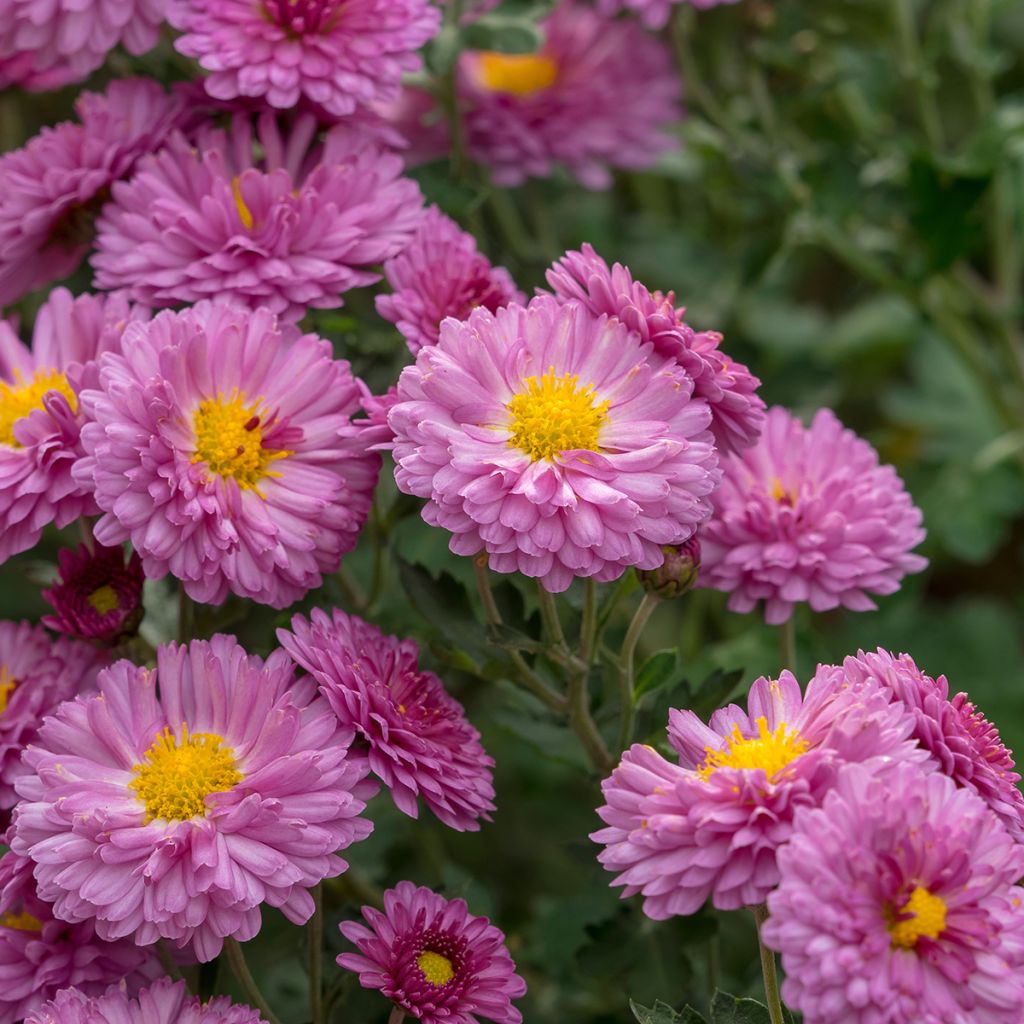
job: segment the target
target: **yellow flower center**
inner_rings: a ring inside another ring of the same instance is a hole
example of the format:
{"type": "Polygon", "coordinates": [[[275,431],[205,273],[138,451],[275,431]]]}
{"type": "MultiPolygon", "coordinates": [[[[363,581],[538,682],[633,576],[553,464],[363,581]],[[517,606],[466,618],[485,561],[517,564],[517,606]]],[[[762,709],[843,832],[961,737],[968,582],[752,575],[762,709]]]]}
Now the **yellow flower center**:
{"type": "Polygon", "coordinates": [[[549,458],[564,451],[578,449],[597,451],[600,427],[608,420],[609,400],[594,405],[595,392],[593,386],[578,387],[578,376],[567,374],[557,378],[553,367],[542,377],[530,377],[525,380],[526,390],[514,396],[505,406],[511,415],[511,444],[529,455],[533,461],[549,458]]]}
{"type": "Polygon", "coordinates": [[[792,491],[787,491],[778,477],[774,477],[772,483],[771,496],[776,502],[788,505],[792,507],[796,502],[796,496],[792,491]]]}
{"type": "Polygon", "coordinates": [[[427,982],[433,986],[438,987],[444,986],[451,981],[455,974],[451,960],[443,955],[433,951],[428,950],[417,956],[417,963],[427,982]]]}
{"type": "Polygon", "coordinates": [[[697,772],[705,782],[718,768],[763,769],[771,779],[808,749],[809,744],[796,733],[790,732],[784,722],[771,733],[768,729],[766,718],[762,716],[756,720],[758,735],[752,738],[743,737],[737,724],[724,747],[717,750],[707,747],[705,760],[697,772]]]}
{"type": "Polygon", "coordinates": [[[200,404],[193,415],[193,427],[195,435],[195,452],[192,463],[204,462],[211,473],[236,480],[242,488],[258,489],[257,485],[264,477],[279,475],[269,470],[270,463],[293,453],[285,450],[275,451],[263,447],[261,418],[258,412],[259,400],[247,405],[244,395],[235,392],[228,398],[207,399],[200,404]]]}
{"type": "Polygon", "coordinates": [[[208,795],[229,790],[244,778],[235,765],[233,749],[222,745],[224,740],[216,734],[200,733],[190,735],[185,725],[182,738],[179,742],[169,728],[163,730],[146,752],[144,761],[135,765],[129,787],[146,806],[146,823],[157,819],[180,821],[204,815],[206,810],[205,799],[208,795]]]}
{"type": "Polygon", "coordinates": [[[919,938],[924,937],[936,940],[946,927],[946,905],[942,898],[930,892],[922,886],[917,886],[896,916],[901,919],[893,920],[889,928],[893,946],[910,949],[915,946],[919,938]]]}
{"type": "Polygon", "coordinates": [[[4,712],[8,705],[10,697],[17,685],[17,681],[6,665],[0,665],[0,715],[4,712]]]}
{"type": "Polygon", "coordinates": [[[19,370],[14,369],[14,384],[0,380],[0,443],[15,447],[22,447],[14,436],[14,427],[17,422],[34,411],[43,408],[43,399],[48,392],[57,391],[66,398],[72,411],[77,411],[77,398],[65,376],[55,369],[42,369],[37,371],[29,381],[25,382],[19,370]]]}
{"type": "Polygon", "coordinates": [[[524,97],[529,96],[546,89],[554,83],[558,74],[558,66],[552,58],[543,54],[508,54],[492,51],[480,51],[477,56],[477,64],[480,81],[488,90],[524,97]]]}
{"type": "Polygon", "coordinates": [[[37,932],[42,930],[42,923],[36,918],[30,914],[23,912],[19,914],[8,912],[0,916],[0,927],[23,931],[32,931],[37,932]]]}
{"type": "Polygon", "coordinates": [[[246,230],[251,230],[254,225],[254,218],[241,193],[239,176],[235,176],[232,180],[231,188],[233,197],[240,220],[243,226],[246,230]]]}
{"type": "Polygon", "coordinates": [[[119,599],[116,591],[111,585],[102,585],[87,596],[86,601],[98,614],[105,615],[119,608],[119,599]]]}

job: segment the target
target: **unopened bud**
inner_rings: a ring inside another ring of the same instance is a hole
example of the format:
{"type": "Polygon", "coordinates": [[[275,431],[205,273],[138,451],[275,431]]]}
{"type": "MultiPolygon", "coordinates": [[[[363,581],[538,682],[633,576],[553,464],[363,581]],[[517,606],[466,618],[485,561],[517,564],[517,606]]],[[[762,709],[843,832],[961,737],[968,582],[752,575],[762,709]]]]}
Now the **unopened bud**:
{"type": "Polygon", "coordinates": [[[700,568],[701,549],[699,539],[695,535],[681,545],[665,545],[662,549],[666,558],[659,568],[648,570],[637,570],[637,576],[645,591],[662,599],[669,599],[683,595],[693,587],[697,580],[700,568]]]}

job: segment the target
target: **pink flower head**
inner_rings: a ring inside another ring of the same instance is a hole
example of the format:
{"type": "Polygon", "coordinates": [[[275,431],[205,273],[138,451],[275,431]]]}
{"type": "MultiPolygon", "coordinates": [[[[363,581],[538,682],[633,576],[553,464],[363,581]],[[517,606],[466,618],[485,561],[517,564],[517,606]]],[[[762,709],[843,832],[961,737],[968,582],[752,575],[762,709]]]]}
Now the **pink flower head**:
{"type": "Polygon", "coordinates": [[[858,683],[866,679],[873,679],[896,701],[900,701],[915,721],[913,736],[932,757],[938,769],[959,785],[975,791],[999,817],[1012,836],[1024,844],[1024,797],[1019,788],[1020,778],[1011,753],[1002,742],[996,727],[988,722],[963,691],[950,699],[948,681],[944,675],[935,679],[922,672],[908,654],[894,655],[880,648],[875,652],[861,652],[844,660],[843,671],[848,680],[858,683]]]}
{"type": "Polygon", "coordinates": [[[803,1013],[806,1024],[1018,1024],[1024,1017],[1024,903],[1017,883],[1024,874],[1024,849],[1015,844],[980,798],[939,773],[925,774],[917,767],[902,763],[882,779],[854,765],[846,768],[820,808],[800,811],[789,844],[779,852],[781,884],[767,899],[771,915],[762,932],[766,943],[782,953],[785,1002],[803,1013]]]}
{"type": "Polygon", "coordinates": [[[225,937],[246,941],[260,930],[262,902],[277,908],[293,923],[303,924],[314,911],[309,888],[344,871],[348,865],[335,853],[369,834],[373,825],[358,816],[366,805],[352,793],[366,775],[365,763],[348,755],[353,730],[341,728],[310,680],[294,681],[290,660],[278,651],[265,662],[246,653],[233,637],[219,635],[210,640],[158,647],[155,672],[121,661],[99,674],[99,696],[66,702],[42,727],[25,760],[33,773],[19,781],[11,847],[34,861],[40,897],[54,903],[54,914],[69,922],[93,920],[98,935],[107,941],[130,936],[141,946],[165,937],[207,962],[220,952],[225,937]]]}
{"type": "Polygon", "coordinates": [[[98,512],[89,488],[72,478],[72,466],[83,454],[79,435],[84,419],[80,405],[80,391],[97,380],[96,360],[102,353],[118,348],[120,334],[129,318],[143,315],[119,298],[84,295],[74,298],[66,289],[55,289],[37,314],[31,348],[21,343],[8,323],[0,319],[0,564],[14,554],[34,547],[48,523],[63,527],[83,516],[98,512]]]}
{"type": "Polygon", "coordinates": [[[341,922],[341,933],[358,947],[360,953],[344,953],[336,959],[341,967],[358,973],[362,987],[376,989],[421,1024],[478,1024],[480,1017],[498,1024],[520,1024],[523,1015],[510,1004],[527,990],[507,950],[503,933],[484,917],[471,916],[463,899],[447,900],[430,890],[405,880],[384,894],[384,913],[367,906],[361,911],[369,927],[355,922],[341,922]]]}
{"type": "Polygon", "coordinates": [[[208,91],[216,98],[261,97],[273,108],[291,108],[304,96],[338,117],[351,114],[359,105],[397,97],[403,72],[417,72],[423,65],[416,51],[438,32],[441,11],[426,0],[262,0],[257,5],[250,0],[172,0],[169,19],[184,34],[174,42],[180,53],[196,58],[209,75],[204,82],[208,91]]]}
{"type": "Polygon", "coordinates": [[[331,615],[314,608],[309,621],[297,614],[292,621],[292,631],[278,630],[278,640],[301,667],[311,673],[344,728],[354,729],[368,748],[370,770],[388,787],[398,808],[415,819],[418,815],[418,796],[445,825],[460,831],[480,829],[479,819],[489,820],[494,807],[493,762],[481,746],[479,734],[466,718],[462,706],[446,693],[439,677],[418,667],[418,648],[414,642],[385,635],[373,625],[335,609],[331,615]]]}
{"type": "Polygon", "coordinates": [[[835,781],[837,770],[848,762],[866,763],[881,772],[894,760],[923,760],[925,756],[908,738],[913,724],[873,681],[851,686],[838,668],[826,666],[811,680],[804,698],[793,675],[785,671],[777,681],[759,677],[750,689],[747,713],[734,704],[715,712],[707,726],[691,711],[670,711],[669,739],[680,759],[676,766],[650,747],[634,744],[602,787],[606,804],[597,811],[607,826],[590,837],[605,847],[597,859],[618,875],[612,884],[625,885],[624,897],[642,893],[645,913],[654,920],[695,913],[709,897],[717,909],[732,909],[762,903],[778,881],[777,851],[792,835],[794,817],[799,807],[817,806],[835,781]]]}
{"type": "Polygon", "coordinates": [[[22,762],[22,753],[28,745],[34,742],[42,719],[53,712],[60,703],[92,688],[98,671],[103,663],[102,655],[89,645],[65,638],[52,641],[43,628],[24,622],[18,623],[3,621],[0,625],[0,811],[10,810],[18,801],[14,787],[15,781],[27,772],[22,762]]]}
{"type": "Polygon", "coordinates": [[[688,3],[695,8],[703,10],[724,4],[737,2],[737,0],[599,0],[598,7],[605,15],[612,16],[622,11],[634,12],[646,27],[657,30],[663,28],[667,25],[672,7],[676,3],[688,3]]]}
{"type": "Polygon", "coordinates": [[[53,88],[71,81],[82,80],[103,64],[108,53],[120,43],[132,54],[141,55],[155,46],[168,0],[7,0],[3,8],[4,16],[0,23],[0,58],[13,59],[30,53],[37,73],[58,73],[61,80],[46,84],[45,88],[53,88]]]}
{"type": "Polygon", "coordinates": [[[221,603],[229,592],[281,608],[322,583],[322,573],[337,571],[342,555],[353,548],[372,501],[381,458],[368,452],[349,419],[360,407],[360,394],[346,362],[332,359],[330,343],[308,334],[289,343],[272,313],[203,303],[179,313],[163,312],[150,323],[132,325],[124,336],[123,355],[105,357],[100,370],[100,389],[84,392],[81,399],[91,420],[82,433],[88,456],[75,467],[76,478],[93,487],[103,515],[93,530],[99,542],[112,547],[130,539],[150,579],[173,574],[197,602],[221,603]]]}
{"type": "Polygon", "coordinates": [[[489,51],[465,51],[458,66],[458,99],[463,110],[467,148],[473,159],[490,167],[497,185],[516,185],[530,177],[550,177],[556,164],[563,165],[588,188],[605,188],[612,182],[609,167],[645,169],[676,144],[666,130],[681,118],[680,83],[666,45],[631,22],[612,20],[581,4],[564,0],[540,24],[545,36],[544,48],[537,54],[513,55],[489,51]]]}
{"type": "Polygon", "coordinates": [[[58,555],[60,572],[58,581],[41,595],[54,607],[55,614],[42,617],[43,624],[56,632],[113,645],[126,636],[134,635],[143,616],[142,593],[144,578],[141,561],[135,552],[131,552],[126,563],[122,547],[107,548],[97,545],[95,550],[84,544],[77,550],[61,549],[58,555]]]}
{"type": "MultiPolygon", "coordinates": [[[[76,102],[79,123],[67,122],[43,130],[23,147],[0,158],[0,305],[11,303],[34,288],[65,277],[78,267],[91,244],[95,214],[108,197],[111,185],[130,172],[140,156],[157,148],[171,131],[178,111],[177,104],[154,82],[145,78],[113,81],[104,94],[82,93],[76,102]]],[[[130,0],[112,0],[118,6],[132,8],[130,0]]]]}
{"type": "Polygon", "coordinates": [[[702,534],[703,556],[701,586],[729,592],[729,609],[746,613],[764,599],[766,622],[776,624],[788,620],[796,602],[808,602],[815,612],[842,606],[859,612],[876,608],[869,594],[889,595],[897,590],[904,575],[922,570],[928,560],[910,552],[925,538],[921,514],[892,465],[880,465],[876,450],[840,423],[829,409],[818,410],[809,429],[780,406],[770,410],[758,445],[723,459],[724,480],[713,496],[715,511],[702,534]]]}
{"type": "Polygon", "coordinates": [[[436,344],[441,321],[450,316],[457,320],[465,320],[474,308],[483,307],[493,312],[511,302],[521,303],[525,301],[508,272],[502,267],[492,267],[488,259],[478,251],[474,237],[464,231],[434,205],[428,209],[417,233],[408,247],[385,264],[384,274],[394,294],[377,296],[376,309],[382,317],[398,326],[414,355],[424,346],[436,344]]]}
{"type": "Polygon", "coordinates": [[[297,118],[289,132],[283,133],[275,116],[267,111],[257,118],[255,135],[249,114],[235,114],[229,131],[206,127],[193,142],[177,134],[163,151],[144,160],[131,180],[117,185],[97,224],[97,249],[92,259],[99,288],[127,288],[133,297],[156,307],[213,298],[252,308],[264,306],[295,322],[310,308],[340,307],[344,292],[380,279],[366,268],[390,258],[407,245],[422,216],[422,198],[415,182],[401,176],[402,159],[374,144],[362,127],[335,126],[320,143],[316,143],[317,121],[311,113],[297,118]]]}
{"type": "Polygon", "coordinates": [[[123,986],[111,987],[105,994],[92,998],[75,989],[67,989],[60,992],[49,1002],[26,1018],[25,1024],[266,1024],[255,1009],[239,1004],[234,1004],[226,997],[216,997],[205,1003],[190,995],[184,981],[174,982],[166,976],[139,993],[137,998],[131,998],[123,986]]]}
{"type": "Polygon", "coordinates": [[[91,923],[70,924],[54,917],[51,905],[38,897],[32,874],[32,862],[9,851],[0,858],[0,1024],[14,1024],[55,996],[59,990],[72,986],[85,995],[101,995],[112,983],[124,981],[127,990],[134,992],[142,985],[163,973],[158,960],[151,950],[143,950],[130,941],[105,942],[97,938],[91,923]]]}
{"type": "Polygon", "coordinates": [[[401,490],[430,500],[423,513],[426,522],[452,531],[451,550],[465,556],[486,550],[492,569],[537,577],[550,592],[564,591],[575,577],[616,580],[627,567],[655,568],[664,561],[663,545],[684,543],[709,513],[708,495],[719,480],[706,402],[692,399],[692,382],[675,361],[658,357],[619,321],[594,317],[577,303],[560,304],[550,296],[539,296],[524,307],[515,303],[495,313],[477,308],[465,322],[444,320],[438,344],[421,350],[414,365],[403,370],[389,422],[395,433],[396,479],[401,490]]]}
{"type": "Polygon", "coordinates": [[[569,251],[547,271],[547,280],[554,293],[562,300],[581,301],[591,313],[618,317],[645,342],[651,342],[658,354],[675,358],[694,380],[694,395],[706,399],[712,411],[711,429],[720,452],[736,451],[755,444],[765,420],[765,404],[756,392],[761,383],[745,366],[734,361],[720,351],[721,335],[716,332],[696,332],[684,321],[685,307],[676,308],[674,293],[651,292],[641,283],[634,280],[629,269],[617,263],[611,266],[588,244],[584,244],[581,251],[569,251]]]}

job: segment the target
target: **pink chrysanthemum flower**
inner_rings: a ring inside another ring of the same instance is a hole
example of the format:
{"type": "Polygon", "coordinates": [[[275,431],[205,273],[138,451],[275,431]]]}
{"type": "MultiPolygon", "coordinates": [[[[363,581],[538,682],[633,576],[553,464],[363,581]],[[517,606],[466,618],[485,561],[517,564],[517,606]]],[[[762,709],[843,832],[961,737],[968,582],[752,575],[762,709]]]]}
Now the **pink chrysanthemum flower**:
{"type": "Polygon", "coordinates": [[[481,746],[479,734],[466,718],[462,706],[447,694],[438,676],[419,669],[417,644],[386,635],[374,626],[335,609],[331,616],[315,608],[309,620],[297,615],[292,619],[292,632],[278,630],[278,640],[301,667],[312,674],[345,729],[354,729],[367,747],[370,769],[389,789],[400,811],[417,818],[420,795],[429,809],[448,826],[461,831],[480,829],[480,819],[489,820],[494,807],[493,762],[481,746]]]}
{"type": "Polygon", "coordinates": [[[43,624],[56,632],[113,645],[126,636],[134,635],[143,617],[142,592],[144,578],[141,561],[135,552],[130,553],[126,562],[125,551],[120,547],[108,548],[98,545],[94,549],[84,544],[77,550],[61,549],[59,553],[59,579],[41,595],[54,609],[55,614],[42,617],[43,624]]]}
{"type": "Polygon", "coordinates": [[[622,11],[634,12],[646,27],[657,30],[665,27],[668,23],[672,6],[677,3],[688,3],[695,8],[703,10],[727,3],[734,3],[738,0],[599,0],[598,7],[604,14],[612,16],[622,11]]]}
{"type": "Polygon", "coordinates": [[[356,922],[341,922],[341,933],[358,947],[359,954],[345,953],[336,958],[339,966],[358,973],[363,988],[375,988],[407,1014],[423,1024],[478,1024],[480,1017],[498,1024],[520,1024],[523,1015],[510,1004],[527,990],[507,950],[503,933],[484,917],[471,916],[463,899],[447,900],[430,890],[404,881],[384,894],[384,913],[367,906],[361,911],[369,927],[356,922]]]}
{"type": "Polygon", "coordinates": [[[911,552],[925,538],[921,514],[892,465],[880,465],[876,450],[840,423],[830,409],[819,410],[809,428],[780,406],[770,410],[758,445],[723,459],[724,479],[712,498],[716,510],[702,533],[703,559],[700,586],[729,592],[729,609],[748,613],[763,599],[767,623],[785,623],[797,602],[808,602],[815,612],[842,606],[859,612],[876,608],[870,596],[897,592],[903,576],[923,570],[928,560],[911,552]]]}
{"type": "Polygon", "coordinates": [[[414,355],[424,346],[436,344],[441,321],[449,316],[459,320],[465,320],[474,308],[483,307],[493,312],[511,302],[523,303],[525,299],[504,267],[493,267],[487,258],[478,251],[475,238],[462,230],[436,207],[432,206],[428,210],[415,237],[405,250],[384,265],[384,274],[394,294],[377,296],[376,309],[382,317],[398,326],[414,355]]]}
{"type": "Polygon", "coordinates": [[[311,680],[293,680],[293,667],[282,651],[265,661],[246,654],[233,637],[220,635],[210,640],[158,647],[155,672],[121,661],[99,674],[99,696],[66,702],[42,727],[25,760],[32,773],[17,782],[22,801],[15,810],[11,847],[34,861],[40,897],[54,903],[54,914],[70,922],[95,920],[96,933],[107,941],[130,936],[142,946],[164,938],[191,948],[202,962],[217,956],[226,937],[247,941],[260,930],[262,902],[278,908],[293,923],[305,923],[314,909],[308,889],[348,867],[335,853],[369,834],[373,825],[358,816],[366,805],[352,793],[366,775],[365,761],[348,756],[352,730],[342,728],[311,680]]]}
{"type": "MultiPolygon", "coordinates": [[[[0,158],[0,305],[12,302],[36,287],[65,277],[79,266],[92,240],[94,215],[108,197],[110,186],[131,171],[140,156],[157,148],[171,131],[179,108],[157,83],[143,78],[113,81],[104,94],[82,93],[75,104],[80,123],[67,122],[43,130],[23,147],[0,158]]],[[[117,0],[117,4],[129,8],[133,5],[117,0]]]]}
{"type": "Polygon", "coordinates": [[[427,0],[262,0],[257,5],[250,0],[172,0],[168,19],[184,33],[174,44],[181,53],[196,58],[209,75],[205,80],[206,90],[216,98],[261,97],[272,107],[289,109],[304,96],[338,117],[351,114],[359,105],[397,97],[403,73],[420,70],[422,63],[416,51],[438,32],[441,11],[427,0]]]}
{"type": "Polygon", "coordinates": [[[977,793],[999,817],[1016,841],[1024,843],[1024,797],[1018,787],[1021,779],[1010,751],[1004,745],[995,726],[988,722],[963,691],[950,698],[948,682],[944,674],[935,679],[922,672],[908,654],[894,655],[880,648],[875,652],[861,652],[844,660],[843,673],[855,684],[869,678],[876,681],[913,716],[915,724],[913,736],[935,761],[939,770],[953,779],[956,783],[977,793]]]}
{"type": "Polygon", "coordinates": [[[81,436],[88,455],[75,468],[76,478],[93,487],[103,515],[93,530],[100,543],[112,546],[130,539],[150,579],[173,574],[197,602],[222,603],[229,591],[278,608],[287,606],[321,583],[354,545],[371,504],[381,458],[368,452],[350,418],[360,407],[360,392],[345,361],[331,359],[331,344],[312,335],[287,338],[272,313],[203,303],[179,313],[162,312],[151,323],[131,325],[123,338],[123,355],[105,357],[100,368],[100,389],[83,392],[82,402],[91,420],[81,436]]]}
{"type": "Polygon", "coordinates": [[[144,950],[127,940],[110,943],[98,939],[90,923],[69,924],[54,917],[51,905],[38,898],[32,874],[32,862],[8,851],[0,860],[0,1024],[14,1024],[65,988],[73,986],[84,995],[101,995],[112,983],[124,981],[127,989],[132,992],[163,973],[158,958],[149,950],[144,950]]]}
{"type": "Polygon", "coordinates": [[[3,6],[4,17],[0,23],[0,58],[16,58],[23,54],[31,54],[33,63],[39,73],[58,69],[65,81],[82,80],[103,64],[108,53],[120,43],[134,55],[144,54],[155,45],[169,0],[7,0],[3,6]]]}
{"type": "Polygon", "coordinates": [[[696,332],[684,321],[685,307],[676,308],[674,294],[651,293],[642,283],[634,280],[628,268],[617,263],[611,266],[588,244],[584,244],[581,251],[569,251],[547,271],[547,281],[558,298],[579,300],[594,314],[618,317],[645,342],[651,341],[657,353],[675,358],[694,380],[694,395],[706,399],[712,411],[711,429],[720,452],[736,451],[754,444],[760,434],[765,418],[765,404],[757,393],[760,382],[749,370],[720,351],[722,336],[716,332],[696,332]]]}
{"type": "Polygon", "coordinates": [[[421,349],[415,365],[404,369],[398,384],[399,401],[388,418],[395,435],[396,481],[404,492],[429,499],[423,515],[426,522],[452,531],[451,550],[465,556],[486,550],[491,569],[539,578],[550,592],[564,591],[575,577],[616,580],[628,567],[655,568],[665,560],[662,545],[683,543],[710,512],[708,495],[719,480],[706,402],[691,399],[692,382],[674,360],[660,359],[619,321],[594,317],[578,304],[560,304],[550,296],[539,296],[526,307],[513,304],[495,313],[477,308],[465,322],[444,320],[438,345],[421,349]]]}
{"type": "Polygon", "coordinates": [[[21,343],[8,323],[0,319],[0,563],[19,552],[34,547],[48,523],[63,527],[76,519],[99,511],[88,487],[72,479],[72,466],[84,453],[79,436],[84,419],[80,405],[80,392],[98,379],[97,358],[103,353],[118,348],[120,335],[129,319],[146,315],[119,298],[84,295],[74,297],[64,288],[55,289],[37,314],[31,348],[21,343]]]}
{"type": "Polygon", "coordinates": [[[175,982],[165,977],[139,993],[136,998],[130,998],[124,987],[111,987],[105,994],[92,998],[74,989],[64,990],[26,1019],[25,1024],[266,1024],[256,1010],[241,1004],[234,1004],[226,997],[217,997],[205,1003],[190,995],[184,981],[175,982]]]}
{"type": "Polygon", "coordinates": [[[135,299],[157,307],[212,298],[254,308],[264,306],[295,322],[310,308],[337,308],[345,291],[380,280],[366,268],[390,258],[407,245],[422,216],[422,198],[416,183],[401,176],[402,160],[371,143],[364,128],[339,126],[329,130],[322,144],[316,143],[317,123],[312,113],[299,117],[285,134],[272,113],[259,115],[255,134],[250,115],[235,114],[229,132],[207,127],[198,133],[195,143],[177,134],[163,151],[142,161],[132,180],[114,186],[113,197],[97,223],[97,249],[92,259],[99,288],[126,288],[135,299]]]}
{"type": "Polygon", "coordinates": [[[982,800],[938,772],[926,775],[912,765],[898,765],[882,780],[855,766],[845,769],[821,808],[799,813],[792,838],[779,855],[781,882],[768,899],[771,915],[762,932],[766,943],[781,952],[786,977],[782,992],[788,1004],[801,1011],[807,1024],[1018,1024],[1024,1017],[1024,904],[1018,883],[1024,873],[1024,849],[1014,843],[982,800]]]}
{"type": "Polygon", "coordinates": [[[537,54],[513,55],[487,51],[465,51],[458,67],[458,89],[468,151],[472,158],[490,167],[497,185],[515,185],[530,177],[548,177],[560,163],[589,188],[605,188],[612,182],[609,167],[643,169],[676,144],[667,130],[681,118],[680,84],[667,47],[630,21],[614,21],[583,5],[563,0],[540,24],[545,36],[544,48],[537,54]]]}
{"type": "Polygon", "coordinates": [[[22,752],[36,737],[38,728],[44,716],[51,714],[60,703],[92,688],[98,671],[103,663],[101,655],[89,645],[65,638],[52,641],[43,628],[25,623],[4,622],[0,622],[0,811],[10,810],[18,801],[13,784],[27,771],[22,762],[22,752]]]}
{"type": "Polygon", "coordinates": [[[709,897],[717,909],[732,909],[761,903],[779,880],[776,852],[790,837],[797,808],[818,805],[835,780],[838,769],[848,762],[866,763],[882,772],[892,760],[923,760],[925,756],[908,738],[913,724],[873,681],[851,686],[838,668],[826,666],[811,680],[804,698],[792,673],[784,672],[778,680],[757,679],[750,690],[747,713],[735,704],[715,712],[707,726],[691,711],[670,711],[669,739],[679,756],[679,765],[667,761],[651,747],[634,744],[602,787],[606,803],[598,813],[607,826],[590,837],[605,847],[597,859],[618,875],[612,884],[625,885],[624,897],[642,893],[645,913],[654,920],[695,913],[709,897]]]}

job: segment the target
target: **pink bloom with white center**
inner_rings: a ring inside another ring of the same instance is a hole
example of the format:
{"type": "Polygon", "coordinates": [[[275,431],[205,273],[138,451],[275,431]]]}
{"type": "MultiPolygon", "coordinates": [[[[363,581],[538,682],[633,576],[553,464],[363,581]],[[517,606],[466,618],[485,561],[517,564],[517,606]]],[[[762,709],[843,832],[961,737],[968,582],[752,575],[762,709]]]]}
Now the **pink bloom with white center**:
{"type": "Polygon", "coordinates": [[[581,306],[540,295],[525,307],[513,304],[496,313],[477,308],[466,321],[444,320],[438,344],[419,351],[416,364],[403,370],[389,422],[395,433],[395,478],[404,492],[428,499],[423,519],[452,532],[451,551],[466,556],[486,551],[491,569],[536,577],[551,592],[564,591],[576,576],[613,581],[629,567],[656,568],[664,561],[663,545],[684,543],[710,512],[708,496],[719,480],[706,403],[692,397],[692,382],[674,360],[659,357],[620,321],[594,317],[581,306]]]}
{"type": "Polygon", "coordinates": [[[809,429],[782,407],[771,408],[758,444],[723,460],[723,482],[712,498],[716,510],[703,531],[701,586],[730,593],[729,609],[746,613],[764,600],[766,622],[776,624],[788,620],[796,603],[807,602],[815,612],[841,606],[858,612],[876,608],[870,596],[896,593],[904,576],[924,569],[928,560],[911,552],[925,538],[922,516],[892,465],[880,465],[876,450],[841,424],[829,409],[818,410],[809,429]]]}
{"type": "Polygon", "coordinates": [[[300,115],[284,133],[274,115],[266,111],[256,118],[238,112],[227,131],[206,126],[191,139],[176,134],[164,150],[142,161],[131,180],[117,184],[97,224],[97,248],[92,258],[98,288],[124,288],[138,301],[162,307],[210,298],[251,308],[267,307],[288,321],[298,321],[311,308],[336,308],[348,290],[375,282],[380,276],[369,269],[406,247],[422,216],[422,198],[417,184],[401,175],[402,159],[372,143],[364,126],[336,126],[317,142],[318,125],[314,114],[300,115]]]}
{"type": "Polygon", "coordinates": [[[304,96],[337,117],[351,114],[360,105],[397,97],[403,73],[419,71],[423,65],[416,51],[438,32],[441,11],[427,0],[262,0],[257,5],[250,0],[172,0],[168,20],[184,33],[174,44],[181,53],[195,58],[209,74],[204,83],[210,95],[220,99],[261,96],[272,107],[289,109],[304,96]]]}
{"type": "Polygon", "coordinates": [[[230,592],[275,607],[285,607],[322,582],[322,574],[338,570],[342,556],[353,548],[370,507],[381,458],[368,451],[351,418],[360,408],[360,393],[347,362],[333,359],[330,343],[312,335],[288,336],[271,312],[202,303],[178,313],[163,312],[148,324],[132,324],[123,338],[123,354],[104,357],[97,388],[81,394],[90,421],[81,434],[87,454],[75,468],[76,479],[92,489],[103,515],[94,528],[95,538],[108,547],[130,540],[141,558],[147,579],[175,575],[197,602],[220,604],[230,592]]]}
{"type": "Polygon", "coordinates": [[[226,936],[245,942],[260,930],[262,903],[278,908],[292,923],[303,924],[314,911],[309,889],[348,867],[336,853],[369,834],[373,825],[359,816],[365,805],[355,794],[366,774],[365,762],[348,754],[353,732],[342,728],[309,679],[293,680],[293,667],[282,651],[264,661],[246,654],[233,637],[219,635],[210,640],[158,647],[156,671],[119,661],[98,676],[99,695],[67,702],[42,724],[37,741],[24,757],[32,773],[20,780],[10,846],[33,861],[40,897],[54,904],[54,914],[69,922],[92,921],[99,936],[107,941],[131,936],[140,946],[165,938],[208,962],[219,953],[226,936]]]}
{"type": "Polygon", "coordinates": [[[475,239],[433,205],[428,211],[410,245],[384,265],[384,274],[394,293],[376,297],[377,312],[385,319],[397,325],[414,355],[423,347],[437,343],[441,321],[450,316],[463,321],[477,306],[493,311],[512,302],[524,303],[524,297],[505,268],[493,266],[478,249],[475,239]]]}
{"type": "Polygon", "coordinates": [[[909,738],[913,723],[874,681],[851,686],[838,668],[823,665],[809,684],[804,697],[793,674],[784,671],[778,680],[757,679],[751,687],[746,713],[735,703],[714,713],[707,726],[691,711],[671,710],[668,735],[680,761],[674,765],[650,747],[634,744],[602,787],[606,804],[597,811],[607,826],[590,837],[604,847],[598,859],[617,876],[612,884],[625,886],[623,896],[644,895],[644,913],[655,920],[694,913],[709,899],[718,910],[761,904],[779,881],[777,851],[789,840],[798,808],[817,806],[833,785],[840,767],[850,762],[863,763],[880,772],[897,761],[923,761],[926,757],[909,738]]]}

